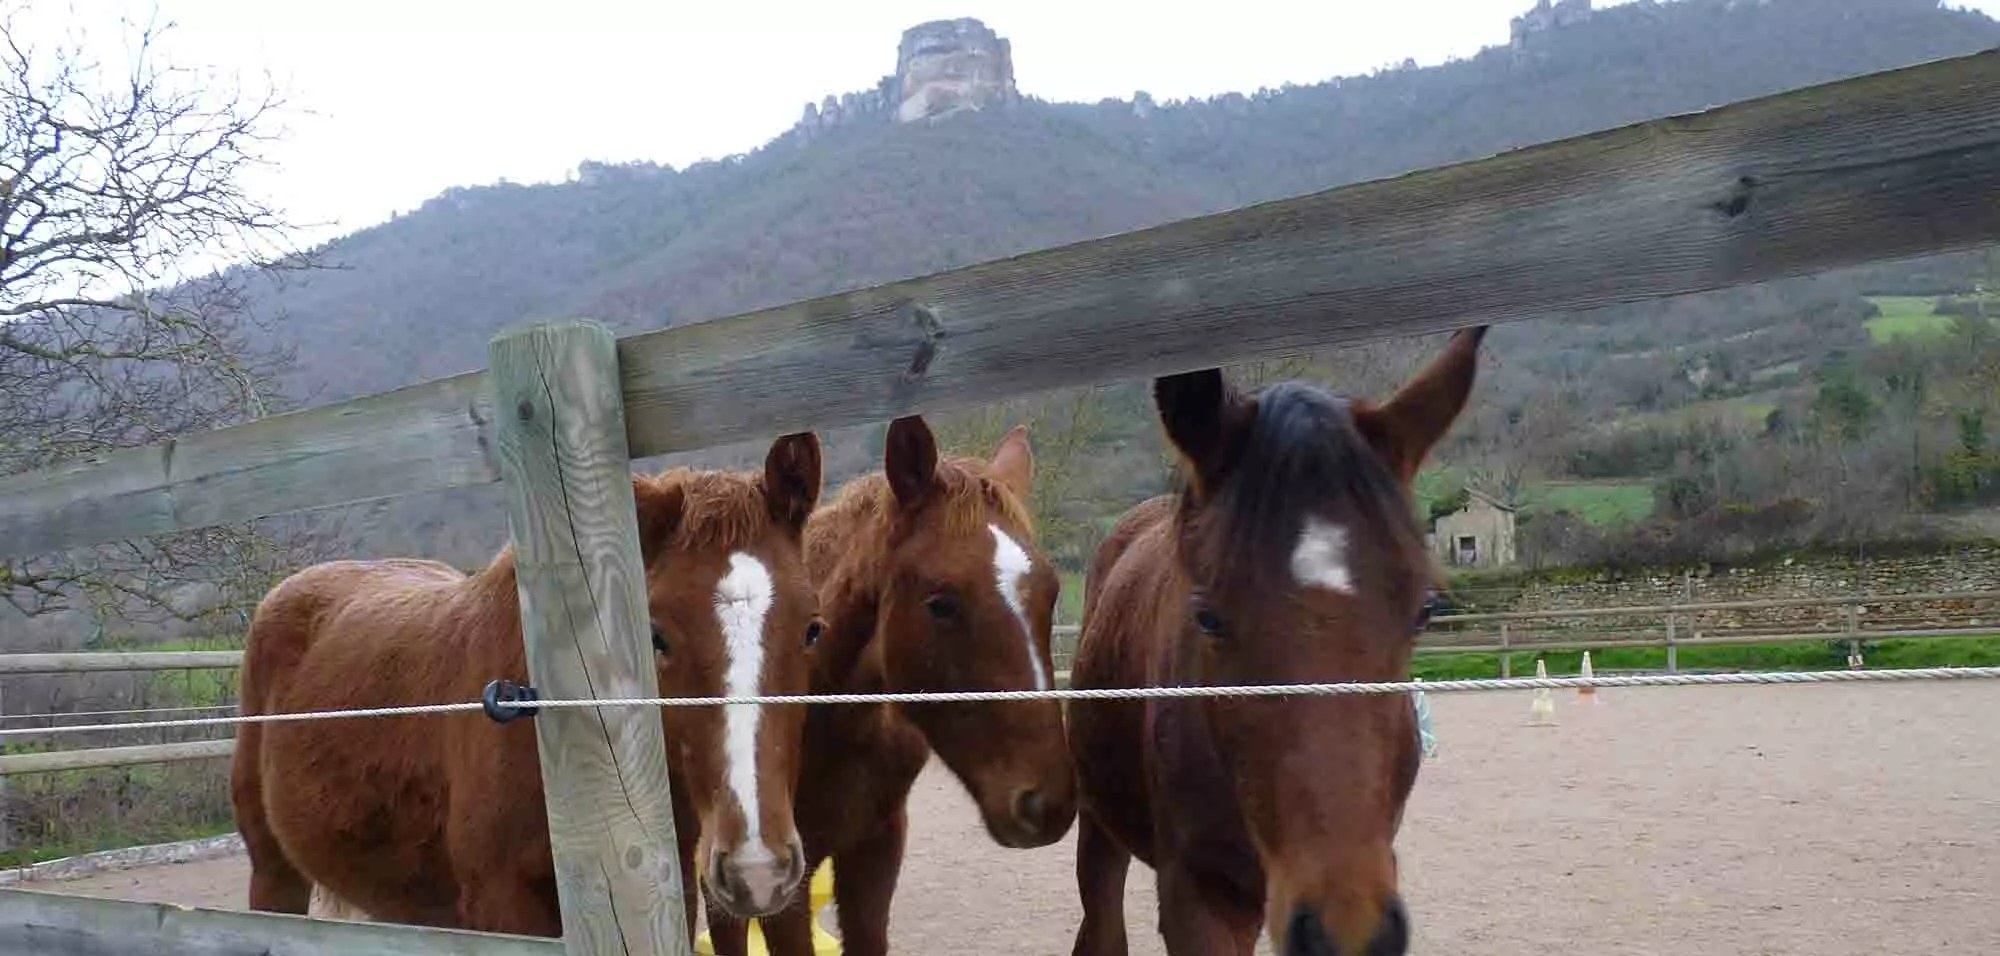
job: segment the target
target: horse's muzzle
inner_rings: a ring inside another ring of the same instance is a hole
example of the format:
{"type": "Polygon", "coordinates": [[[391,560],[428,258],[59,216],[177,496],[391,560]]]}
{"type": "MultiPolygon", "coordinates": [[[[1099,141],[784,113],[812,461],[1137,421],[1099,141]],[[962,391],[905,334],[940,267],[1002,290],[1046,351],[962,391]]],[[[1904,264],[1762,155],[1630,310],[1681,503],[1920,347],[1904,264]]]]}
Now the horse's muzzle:
{"type": "Polygon", "coordinates": [[[713,851],[706,871],[707,883],[720,907],[741,919],[766,916],[784,909],[790,902],[804,875],[805,863],[802,847],[795,836],[787,845],[788,852],[781,858],[771,853],[760,844],[752,845],[736,856],[719,848],[713,851]]]}
{"type": "MultiPolygon", "coordinates": [[[[1333,940],[1316,908],[1302,903],[1294,909],[1287,923],[1284,956],[1345,956],[1333,940]]],[[[1406,956],[1409,943],[1409,923],[1406,909],[1399,898],[1393,897],[1384,906],[1381,921],[1366,948],[1358,956],[1406,956]]]]}

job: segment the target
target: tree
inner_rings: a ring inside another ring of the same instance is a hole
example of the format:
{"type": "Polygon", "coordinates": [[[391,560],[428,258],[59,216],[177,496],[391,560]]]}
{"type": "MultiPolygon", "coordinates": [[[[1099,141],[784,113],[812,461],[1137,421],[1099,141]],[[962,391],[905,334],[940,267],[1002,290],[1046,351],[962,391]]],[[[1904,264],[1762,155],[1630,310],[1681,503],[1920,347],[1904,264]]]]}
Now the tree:
{"type": "Polygon", "coordinates": [[[1035,457],[1033,488],[1027,503],[1037,522],[1038,537],[1054,562],[1067,567],[1082,567],[1096,543],[1091,535],[1092,519],[1096,506],[1081,489],[1086,463],[1080,455],[1098,437],[1104,420],[1104,400],[1098,387],[1086,387],[1044,395],[1008,400],[949,415],[937,416],[933,424],[941,451],[987,457],[1014,424],[1026,425],[1035,457]]]}
{"type": "MultiPolygon", "coordinates": [[[[222,91],[212,78],[160,62],[159,43],[171,24],[139,27],[128,62],[113,70],[86,56],[81,37],[50,44],[49,16],[16,3],[0,20],[0,423],[0,474],[20,473],[111,448],[138,445],[268,414],[283,405],[276,378],[292,356],[254,340],[249,284],[314,264],[289,246],[290,223],[244,185],[282,105],[275,95],[249,96],[222,91]]],[[[267,572],[298,539],[276,540],[247,528],[212,529],[0,565],[0,598],[29,616],[72,608],[85,599],[101,610],[137,604],[185,617],[202,615],[267,572]]]]}

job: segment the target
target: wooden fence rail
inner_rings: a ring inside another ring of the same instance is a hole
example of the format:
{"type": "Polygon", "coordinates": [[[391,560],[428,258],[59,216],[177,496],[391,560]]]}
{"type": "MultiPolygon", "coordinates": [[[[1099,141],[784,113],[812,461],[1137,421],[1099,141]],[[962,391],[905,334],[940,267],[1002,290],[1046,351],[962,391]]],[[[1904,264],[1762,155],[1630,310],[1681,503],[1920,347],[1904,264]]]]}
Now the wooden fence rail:
{"type": "Polygon", "coordinates": [[[242,651],[222,651],[96,652],[29,653],[0,655],[0,676],[179,670],[228,669],[240,666],[242,651]]]}
{"type": "MultiPolygon", "coordinates": [[[[626,459],[962,408],[1031,392],[1215,366],[1351,343],[1637,303],[1892,258],[1972,248],[2000,239],[2000,50],[1849,79],[1502,154],[723,319],[646,333],[609,343],[613,358],[551,367],[556,419],[591,421],[570,436],[581,449],[626,459]]],[[[0,479],[0,560],[280,514],[507,480],[515,545],[564,536],[519,520],[553,508],[613,555],[637,548],[617,501],[551,501],[534,460],[504,459],[515,414],[504,373],[507,342],[495,340],[495,374],[478,372],[0,479]]],[[[632,816],[623,788],[551,782],[585,805],[548,808],[559,862],[595,853],[593,877],[562,881],[564,915],[594,914],[568,929],[561,948],[572,956],[689,951],[644,881],[662,877],[624,823],[593,834],[566,821],[632,816]]],[[[92,913],[0,890],[0,927],[52,956],[110,952],[328,952],[320,926],[99,901],[92,913]]],[[[610,600],[614,620],[628,614],[629,587],[575,576],[561,559],[523,580],[524,595],[586,592],[610,600]]],[[[450,938],[372,927],[338,952],[437,952],[450,938]]],[[[619,746],[590,756],[642,775],[656,756],[619,746]]],[[[530,659],[582,653],[570,636],[547,635],[530,659]]],[[[627,649],[615,643],[584,668],[619,675],[627,649]]],[[[553,466],[599,472],[627,462],[594,460],[553,466]]],[[[631,629],[612,619],[601,637],[623,641],[631,629]]],[[[568,765],[545,750],[544,774],[568,765]]]]}
{"type": "MultiPolygon", "coordinates": [[[[1848,641],[1850,653],[1859,655],[1861,642],[1895,639],[1931,639],[2000,634],[2000,618],[1983,625],[1863,629],[1856,615],[1844,615],[1840,629],[1811,631],[1766,629],[1718,634],[1679,630],[1672,623],[1688,613],[1809,607],[1831,609],[1944,600],[2000,602],[2000,591],[1959,591],[1900,594],[1749,600],[1439,616],[1418,643],[1417,654],[1498,653],[1501,676],[1511,676],[1511,654],[1630,648],[1667,648],[1667,671],[1678,671],[1677,651],[1679,647],[1784,643],[1821,640],[1848,641]],[[1523,621],[1643,616],[1660,615],[1661,630],[1622,631],[1610,636],[1586,638],[1515,632],[1509,625],[1523,621]],[[1449,632],[1443,626],[1465,622],[1501,624],[1497,631],[1449,632]]],[[[183,742],[0,755],[0,775],[224,758],[234,752],[231,739],[183,742]]],[[[0,673],[76,673],[147,668],[90,660],[99,657],[166,657],[162,668],[235,667],[240,652],[164,652],[147,655],[82,654],[13,656],[47,658],[29,672],[8,668],[9,656],[0,656],[0,673]],[[200,660],[178,660],[176,653],[200,660]]],[[[1058,686],[1065,686],[1079,628],[1072,624],[1054,628],[1053,653],[1058,686]]],[[[0,736],[35,737],[40,727],[12,727],[0,732],[0,736]]]]}
{"type": "MultiPolygon", "coordinates": [[[[1472,643],[1419,643],[1417,654],[1482,653],[1500,654],[1501,677],[1511,676],[1511,654],[1630,648],[1666,648],[1669,652],[1667,672],[1679,671],[1674,651],[1679,647],[1784,643],[1814,640],[1842,640],[1850,642],[1850,651],[1858,654],[1860,642],[1894,639],[1935,639],[2000,633],[2000,625],[1981,627],[1825,632],[1739,634],[1681,637],[1666,633],[1626,634],[1602,639],[1494,640],[1493,635],[1475,635],[1472,643]]],[[[234,739],[197,741],[0,755],[0,778],[16,774],[216,759],[230,756],[234,750],[234,739]]],[[[1069,648],[1059,644],[1055,654],[1057,686],[1068,686],[1069,648]]],[[[35,728],[16,728],[7,734],[31,735],[35,728]]]]}
{"type": "MultiPolygon", "coordinates": [[[[1740,600],[1440,615],[1432,619],[1430,630],[1419,639],[1419,652],[1442,652],[1490,649],[1453,643],[1446,635],[1450,629],[1463,624],[1637,616],[1680,617],[1712,612],[1796,608],[1850,609],[1876,605],[1926,603],[1944,601],[2000,601],[2000,589],[1740,600]]],[[[241,651],[105,652],[0,654],[0,677],[21,675],[166,670],[231,669],[240,666],[241,651]]],[[[1997,607],[1993,628],[1943,632],[1900,628],[1882,634],[1899,637],[1952,636],[1964,633],[2000,633],[2000,611],[1997,607]]],[[[1805,632],[1789,631],[1757,637],[1756,641],[1804,640],[1824,636],[1842,636],[1843,632],[1805,632]]],[[[1058,656],[1072,648],[1079,628],[1074,625],[1059,625],[1054,628],[1058,656]]],[[[1611,642],[1644,646],[1633,641],[1611,642]]]]}
{"type": "Polygon", "coordinates": [[[0,889],[0,953],[48,956],[561,956],[564,946],[555,940],[385,924],[347,922],[253,912],[238,912],[96,898],[25,889],[0,889]]]}

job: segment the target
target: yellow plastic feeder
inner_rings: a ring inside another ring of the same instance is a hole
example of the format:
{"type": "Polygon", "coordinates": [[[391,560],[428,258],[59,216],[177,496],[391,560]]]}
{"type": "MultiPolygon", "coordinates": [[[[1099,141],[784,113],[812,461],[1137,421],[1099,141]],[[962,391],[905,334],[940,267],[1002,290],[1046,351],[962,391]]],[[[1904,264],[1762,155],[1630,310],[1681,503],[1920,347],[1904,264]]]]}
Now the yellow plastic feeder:
{"type": "MultiPolygon", "coordinates": [[[[813,953],[817,956],[840,956],[841,942],[818,924],[817,914],[833,898],[833,875],[832,862],[829,857],[816,871],[809,884],[809,900],[812,912],[813,953]]],[[[764,940],[759,920],[754,919],[748,924],[747,941],[747,953],[751,956],[770,956],[764,940]]],[[[716,951],[709,933],[703,931],[696,940],[695,951],[700,956],[715,956],[716,951]]]]}

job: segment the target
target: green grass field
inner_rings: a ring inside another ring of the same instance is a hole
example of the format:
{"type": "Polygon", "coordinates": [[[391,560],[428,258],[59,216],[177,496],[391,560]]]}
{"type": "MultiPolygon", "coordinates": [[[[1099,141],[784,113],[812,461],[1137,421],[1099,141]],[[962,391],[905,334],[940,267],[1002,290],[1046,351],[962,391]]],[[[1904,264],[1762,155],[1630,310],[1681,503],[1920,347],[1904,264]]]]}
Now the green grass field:
{"type": "Polygon", "coordinates": [[[1653,489],[1643,482],[1547,482],[1530,487],[1522,511],[1528,514],[1561,509],[1576,513],[1590,524],[1597,526],[1616,526],[1632,524],[1645,519],[1654,509],[1653,489]]]}
{"type": "Polygon", "coordinates": [[[1933,313],[1935,301],[1932,297],[1912,296],[1878,296],[1869,298],[1882,312],[1878,317],[1866,320],[1864,324],[1873,342],[1884,343],[1898,337],[1926,338],[1946,333],[1952,327],[1953,317],[1933,313]]]}
{"type": "MultiPolygon", "coordinates": [[[[1817,640],[1767,644],[1680,647],[1677,664],[1684,670],[1801,671],[1846,668],[1844,642],[1817,640]]],[[[1871,669],[1972,666],[2000,666],[2000,634],[1930,639],[1890,639],[1864,644],[1864,666],[1871,669]]],[[[1491,678],[1500,675],[1499,653],[1427,653],[1416,656],[1412,675],[1429,680],[1491,678]]],[[[1663,670],[1667,661],[1664,648],[1609,648],[1592,651],[1593,670],[1663,670]]],[[[1543,659],[1551,677],[1574,676],[1580,671],[1581,651],[1513,652],[1511,665],[1513,676],[1533,676],[1537,656],[1543,659]]]]}

